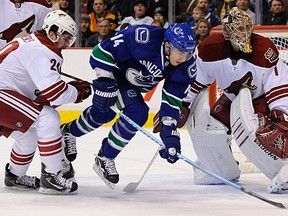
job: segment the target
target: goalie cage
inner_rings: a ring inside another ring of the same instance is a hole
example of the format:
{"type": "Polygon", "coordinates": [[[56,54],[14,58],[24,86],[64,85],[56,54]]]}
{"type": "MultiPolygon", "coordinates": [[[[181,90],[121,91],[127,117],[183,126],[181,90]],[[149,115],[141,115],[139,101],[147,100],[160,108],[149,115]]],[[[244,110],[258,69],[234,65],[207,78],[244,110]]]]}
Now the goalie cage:
{"type": "MultiPolygon", "coordinates": [[[[278,25],[276,26],[254,26],[254,33],[256,33],[266,37],[270,39],[274,43],[278,50],[280,54],[280,58],[287,64],[288,64],[288,25],[278,25]]],[[[240,150],[238,146],[232,140],[232,146],[231,146],[234,157],[239,163],[240,169],[242,173],[256,173],[261,171],[243,155],[240,150]]],[[[209,99],[210,107],[212,107],[216,100],[221,96],[222,92],[220,88],[218,87],[216,82],[213,83],[213,84],[209,86],[209,99]]],[[[216,27],[212,29],[211,34],[221,31],[221,27],[216,27]]]]}

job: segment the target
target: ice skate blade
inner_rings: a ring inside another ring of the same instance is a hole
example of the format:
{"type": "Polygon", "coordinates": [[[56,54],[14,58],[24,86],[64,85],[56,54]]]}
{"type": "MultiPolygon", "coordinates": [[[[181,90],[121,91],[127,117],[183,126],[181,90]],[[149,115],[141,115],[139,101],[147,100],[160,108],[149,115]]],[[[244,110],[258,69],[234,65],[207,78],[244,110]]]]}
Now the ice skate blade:
{"type": "Polygon", "coordinates": [[[73,195],[78,193],[78,191],[77,190],[72,192],[71,193],[69,189],[61,191],[57,191],[55,190],[42,187],[40,187],[38,192],[41,193],[51,195],[73,195]]]}
{"type": "Polygon", "coordinates": [[[40,189],[38,188],[34,188],[30,187],[32,188],[17,186],[5,186],[5,190],[9,190],[20,191],[36,191],[36,192],[40,189]]]}
{"type": "Polygon", "coordinates": [[[93,166],[93,168],[96,173],[109,188],[113,190],[114,188],[115,190],[115,184],[109,181],[105,178],[103,173],[100,168],[95,164],[97,163],[94,163],[93,166]]]}

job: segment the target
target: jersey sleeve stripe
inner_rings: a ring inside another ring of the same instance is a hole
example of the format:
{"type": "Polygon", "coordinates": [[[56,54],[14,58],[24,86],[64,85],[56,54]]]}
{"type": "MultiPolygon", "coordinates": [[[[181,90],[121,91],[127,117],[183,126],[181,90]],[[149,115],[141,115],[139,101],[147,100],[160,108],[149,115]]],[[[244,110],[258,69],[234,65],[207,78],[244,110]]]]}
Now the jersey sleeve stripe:
{"type": "Polygon", "coordinates": [[[59,98],[62,93],[66,91],[68,87],[66,83],[62,80],[60,80],[60,81],[41,91],[41,95],[49,101],[52,102],[59,98]]]}
{"type": "Polygon", "coordinates": [[[270,104],[275,101],[284,97],[287,97],[288,95],[288,84],[284,84],[286,85],[281,85],[273,88],[269,91],[266,94],[267,103],[270,104]]]}

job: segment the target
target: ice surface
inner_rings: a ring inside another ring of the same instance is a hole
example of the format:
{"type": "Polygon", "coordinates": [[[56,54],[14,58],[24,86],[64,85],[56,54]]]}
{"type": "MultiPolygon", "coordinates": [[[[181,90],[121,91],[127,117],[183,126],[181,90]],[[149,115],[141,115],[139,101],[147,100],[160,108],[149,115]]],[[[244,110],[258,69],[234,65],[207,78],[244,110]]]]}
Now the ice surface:
{"type": "MultiPolygon", "coordinates": [[[[158,157],[134,193],[123,193],[122,190],[128,183],[138,181],[159,146],[139,132],[131,142],[121,153],[116,160],[116,165],[121,178],[114,191],[109,189],[100,179],[93,170],[94,154],[98,152],[102,140],[108,133],[108,128],[101,128],[91,133],[78,139],[78,156],[74,164],[76,171],[76,176],[79,187],[77,195],[64,196],[60,195],[44,195],[34,191],[23,191],[8,189],[3,185],[5,164],[9,162],[10,150],[13,143],[13,139],[0,138],[1,147],[0,156],[0,166],[2,170],[0,174],[0,216],[32,215],[67,216],[77,215],[114,216],[187,216],[223,216],[227,215],[244,216],[257,215],[261,216],[270,215],[280,216],[288,215],[288,210],[275,207],[252,197],[230,186],[225,185],[217,186],[199,186],[193,184],[193,168],[188,164],[180,160],[173,165],[158,157]]],[[[243,174],[240,179],[240,185],[273,201],[288,204],[288,195],[278,195],[268,194],[265,190],[269,181],[263,174],[243,174]]],[[[187,131],[181,130],[182,154],[191,159],[196,160],[187,131]]],[[[28,174],[40,176],[40,160],[37,152],[29,170],[28,174]]]]}

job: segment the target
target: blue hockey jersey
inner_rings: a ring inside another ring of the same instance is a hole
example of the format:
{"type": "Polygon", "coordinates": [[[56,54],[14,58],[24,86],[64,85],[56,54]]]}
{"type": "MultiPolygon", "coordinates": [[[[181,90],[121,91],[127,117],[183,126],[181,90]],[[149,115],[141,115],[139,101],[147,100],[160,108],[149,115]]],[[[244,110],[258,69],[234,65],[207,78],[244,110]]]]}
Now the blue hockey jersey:
{"type": "Polygon", "coordinates": [[[136,25],[118,32],[115,36],[104,41],[94,47],[90,59],[90,64],[93,69],[97,67],[115,73],[124,73],[127,81],[138,88],[141,92],[152,90],[161,80],[165,79],[165,81],[162,92],[162,99],[160,112],[160,116],[169,116],[175,119],[178,119],[182,106],[182,100],[186,95],[190,84],[195,80],[196,72],[196,68],[195,59],[193,58],[176,66],[171,65],[168,58],[164,52],[164,34],[166,29],[148,25],[136,25]]]}

